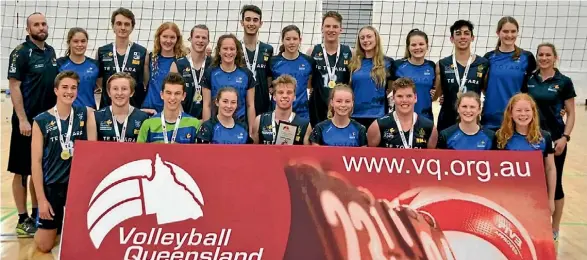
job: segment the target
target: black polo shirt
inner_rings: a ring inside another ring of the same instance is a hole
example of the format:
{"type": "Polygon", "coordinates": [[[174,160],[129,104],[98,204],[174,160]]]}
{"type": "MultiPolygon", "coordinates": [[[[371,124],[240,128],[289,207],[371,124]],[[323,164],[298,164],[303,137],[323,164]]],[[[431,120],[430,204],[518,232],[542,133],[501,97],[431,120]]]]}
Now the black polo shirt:
{"type": "MultiPolygon", "coordinates": [[[[15,79],[21,81],[20,89],[23,97],[24,109],[28,119],[32,122],[32,118],[49,109],[55,105],[56,99],[53,88],[55,78],[58,73],[58,69],[55,51],[53,47],[45,43],[45,50],[41,49],[31,41],[30,36],[27,36],[25,42],[19,45],[11,52],[8,69],[7,79],[15,79]]],[[[13,118],[16,114],[13,110],[13,118]]]]}
{"type": "Polygon", "coordinates": [[[553,140],[561,138],[565,128],[565,124],[560,113],[564,106],[564,102],[569,99],[576,97],[576,94],[572,80],[568,77],[564,75],[557,69],[555,69],[555,73],[553,77],[545,80],[543,80],[537,70],[528,80],[528,94],[536,101],[540,118],[540,125],[542,129],[550,132],[553,140]]]}

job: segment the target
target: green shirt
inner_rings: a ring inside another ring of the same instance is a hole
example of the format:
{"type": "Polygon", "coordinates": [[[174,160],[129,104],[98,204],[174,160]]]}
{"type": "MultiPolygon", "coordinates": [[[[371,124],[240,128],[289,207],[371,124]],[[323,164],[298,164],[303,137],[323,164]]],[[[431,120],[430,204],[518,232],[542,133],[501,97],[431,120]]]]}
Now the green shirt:
{"type": "MultiPolygon", "coordinates": [[[[161,120],[161,116],[163,112],[161,112],[148,119],[145,120],[141,126],[137,141],[139,143],[164,143],[163,128],[161,120]]],[[[201,125],[200,120],[186,113],[182,112],[179,127],[175,141],[175,143],[181,143],[186,144],[191,143],[195,143],[196,141],[195,137],[201,125]]],[[[170,142],[175,128],[176,123],[165,122],[168,142],[170,142]]]]}

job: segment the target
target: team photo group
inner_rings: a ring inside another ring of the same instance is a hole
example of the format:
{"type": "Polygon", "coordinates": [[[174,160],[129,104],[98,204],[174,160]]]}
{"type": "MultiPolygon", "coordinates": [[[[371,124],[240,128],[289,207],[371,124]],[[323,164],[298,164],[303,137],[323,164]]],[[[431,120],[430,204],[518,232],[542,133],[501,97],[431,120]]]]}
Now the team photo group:
{"type": "Polygon", "coordinates": [[[542,151],[547,191],[552,218],[553,239],[557,242],[564,203],[562,176],[567,150],[575,120],[575,90],[571,80],[557,69],[557,48],[549,43],[542,43],[534,50],[523,50],[515,44],[521,27],[514,17],[502,17],[494,28],[498,42],[494,49],[483,55],[474,54],[470,48],[475,38],[475,26],[467,20],[454,21],[447,35],[454,47],[453,54],[437,61],[427,60],[430,43],[426,33],[418,29],[411,30],[405,39],[404,57],[387,57],[377,28],[367,25],[357,31],[355,47],[340,43],[344,17],[334,11],[325,12],[322,18],[322,42],[307,50],[301,50],[303,35],[297,25],[288,25],[281,30],[279,47],[259,41],[259,31],[263,24],[262,9],[253,5],[244,5],[238,15],[244,36],[238,40],[236,33],[220,35],[212,49],[209,28],[203,24],[196,25],[185,35],[174,22],[165,22],[156,29],[152,51],[131,39],[136,20],[132,10],[119,8],[112,12],[110,24],[115,36],[112,42],[98,48],[95,56],[90,58],[88,46],[92,39],[84,28],[70,28],[66,40],[68,47],[65,54],[57,54],[47,40],[49,30],[46,17],[41,13],[29,14],[26,22],[28,37],[9,54],[8,75],[13,106],[12,125],[8,171],[14,174],[12,189],[19,216],[16,232],[19,237],[33,237],[38,250],[48,253],[55,245],[55,239],[61,231],[70,170],[76,140],[149,143],[206,144],[273,144],[421,149],[542,151]],[[433,115],[433,104],[437,100],[440,104],[439,115],[433,115]],[[30,215],[26,205],[29,191],[32,203],[30,215]]]}

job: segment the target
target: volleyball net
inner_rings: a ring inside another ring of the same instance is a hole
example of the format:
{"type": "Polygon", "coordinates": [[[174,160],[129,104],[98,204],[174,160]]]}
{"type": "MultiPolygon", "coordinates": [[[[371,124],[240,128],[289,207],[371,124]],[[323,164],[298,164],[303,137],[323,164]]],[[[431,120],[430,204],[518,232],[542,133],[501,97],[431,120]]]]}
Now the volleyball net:
{"type": "MultiPolygon", "coordinates": [[[[449,2],[381,0],[343,1],[242,1],[238,0],[222,1],[189,1],[2,1],[2,67],[7,66],[9,52],[25,39],[26,33],[26,16],[36,11],[45,13],[49,24],[49,37],[47,42],[55,48],[58,56],[64,55],[66,48],[66,34],[71,27],[81,27],[86,29],[90,36],[87,56],[94,57],[98,47],[113,41],[114,37],[110,23],[110,15],[117,7],[126,7],[134,12],[136,19],[135,30],[131,36],[133,40],[152,50],[156,28],[163,22],[173,21],[183,30],[186,47],[190,29],[197,24],[205,24],[210,28],[211,48],[219,36],[226,33],[235,33],[239,39],[243,35],[239,11],[244,4],[254,4],[262,8],[264,24],[260,30],[260,39],[276,47],[280,44],[280,33],[282,28],[291,24],[297,25],[302,32],[302,50],[321,42],[321,17],[324,12],[332,10],[340,12],[344,16],[342,42],[355,47],[358,28],[370,24],[379,30],[386,54],[393,58],[402,58],[405,48],[405,38],[410,29],[417,28],[427,33],[430,39],[428,58],[435,61],[452,53],[449,26],[458,19],[468,19],[474,24],[476,37],[472,47],[475,54],[482,55],[495,48],[497,41],[496,30],[497,22],[502,16],[509,15],[515,17],[520,24],[519,46],[535,53],[537,45],[545,41],[554,43],[558,50],[560,58],[558,66],[566,72],[585,74],[587,70],[587,1],[512,1],[508,2],[488,1],[453,1],[449,2]]],[[[2,69],[2,79],[6,79],[6,69],[2,69]]]]}

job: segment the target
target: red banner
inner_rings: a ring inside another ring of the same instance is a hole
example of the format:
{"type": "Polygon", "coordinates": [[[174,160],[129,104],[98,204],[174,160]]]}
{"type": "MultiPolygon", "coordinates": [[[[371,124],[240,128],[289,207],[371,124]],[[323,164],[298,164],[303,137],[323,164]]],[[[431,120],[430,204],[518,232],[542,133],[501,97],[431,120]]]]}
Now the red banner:
{"type": "Polygon", "coordinates": [[[61,259],[196,259],[200,260],[263,259],[474,259],[555,259],[542,158],[540,152],[409,150],[298,146],[223,145],[182,145],[76,142],[76,154],[72,166],[61,246],[61,259]]]}

